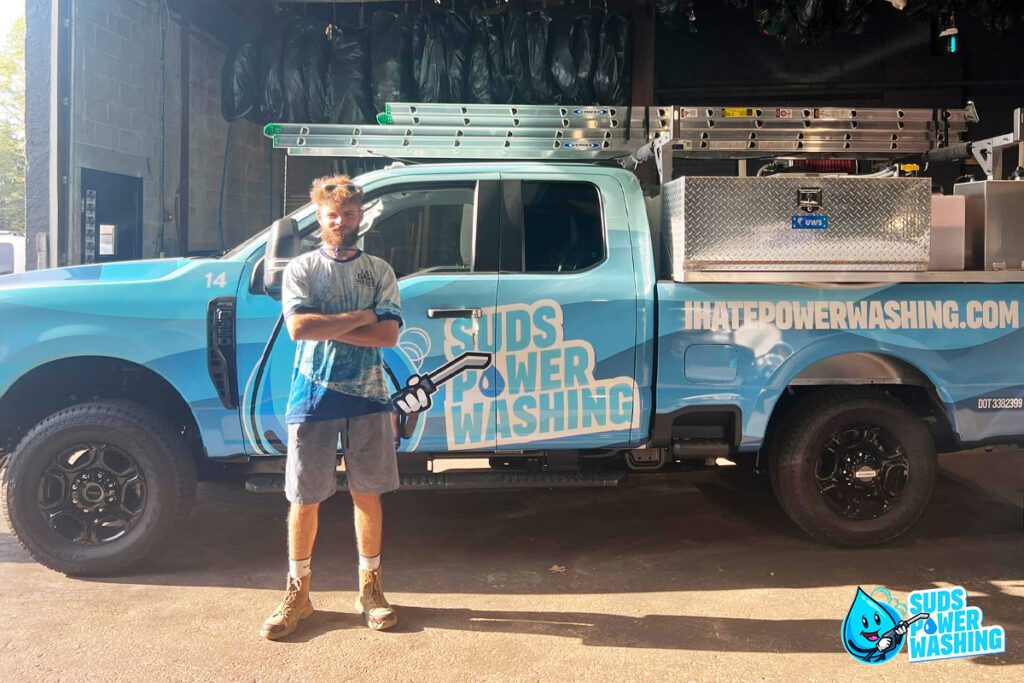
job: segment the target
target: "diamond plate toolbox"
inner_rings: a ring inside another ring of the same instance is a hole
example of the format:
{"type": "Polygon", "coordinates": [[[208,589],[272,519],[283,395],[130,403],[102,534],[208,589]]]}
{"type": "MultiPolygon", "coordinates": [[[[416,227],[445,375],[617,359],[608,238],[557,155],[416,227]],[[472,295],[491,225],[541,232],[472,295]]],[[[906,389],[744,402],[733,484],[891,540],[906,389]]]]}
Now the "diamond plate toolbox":
{"type": "Polygon", "coordinates": [[[791,177],[779,175],[766,177],[682,177],[663,185],[663,236],[670,256],[674,278],[680,279],[684,271],[925,271],[928,265],[931,212],[931,180],[924,178],[791,177]]]}

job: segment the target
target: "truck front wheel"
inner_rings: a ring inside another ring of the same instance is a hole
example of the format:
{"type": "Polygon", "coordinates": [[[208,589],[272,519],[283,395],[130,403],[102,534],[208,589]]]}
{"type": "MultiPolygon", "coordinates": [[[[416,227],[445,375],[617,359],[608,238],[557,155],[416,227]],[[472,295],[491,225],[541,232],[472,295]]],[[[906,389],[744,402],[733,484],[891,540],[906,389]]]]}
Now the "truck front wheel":
{"type": "Polygon", "coordinates": [[[808,534],[819,541],[848,546],[868,546],[892,540],[910,528],[928,504],[934,486],[937,468],[934,444],[927,427],[902,402],[876,391],[819,390],[794,404],[776,436],[770,456],[770,473],[775,494],[786,513],[808,534]]]}
{"type": "Polygon", "coordinates": [[[166,420],[139,405],[118,401],[102,401],[76,405],[60,411],[43,420],[24,437],[9,460],[3,480],[5,518],[23,546],[41,564],[67,574],[86,575],[114,572],[137,562],[184,522],[191,508],[196,486],[196,465],[183,440],[166,420]]]}

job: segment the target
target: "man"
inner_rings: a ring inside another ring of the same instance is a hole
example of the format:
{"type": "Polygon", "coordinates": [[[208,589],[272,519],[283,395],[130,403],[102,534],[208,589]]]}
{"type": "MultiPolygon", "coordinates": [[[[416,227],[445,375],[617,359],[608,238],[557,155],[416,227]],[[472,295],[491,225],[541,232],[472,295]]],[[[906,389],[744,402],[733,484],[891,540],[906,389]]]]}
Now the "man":
{"type": "Polygon", "coordinates": [[[288,519],[289,570],[286,597],[261,628],[261,636],[276,640],[292,633],[301,621],[314,613],[310,600],[311,558],[317,529],[318,505],[336,492],[337,443],[340,434],[354,511],[360,591],[354,607],[376,631],[396,625],[398,616],[383,594],[380,564],[382,521],[380,494],[397,489],[399,482],[387,388],[384,379],[380,347],[395,346],[402,321],[397,281],[390,265],[355,248],[362,215],[362,191],[345,175],[317,179],[310,190],[323,240],[322,247],[295,258],[286,269],[282,285],[282,306],[289,334],[298,344],[286,419],[288,426],[288,452],[286,464],[286,495],[291,504],[288,519]]]}

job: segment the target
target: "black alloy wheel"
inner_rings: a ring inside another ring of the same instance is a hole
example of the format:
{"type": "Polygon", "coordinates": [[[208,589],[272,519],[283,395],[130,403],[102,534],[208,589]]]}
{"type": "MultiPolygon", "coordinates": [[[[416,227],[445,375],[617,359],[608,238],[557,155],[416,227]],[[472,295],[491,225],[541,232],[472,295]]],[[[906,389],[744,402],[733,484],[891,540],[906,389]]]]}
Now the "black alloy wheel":
{"type": "Polygon", "coordinates": [[[141,518],[145,510],[147,489],[145,477],[135,459],[115,445],[100,442],[74,444],[55,457],[40,479],[37,498],[40,512],[49,527],[64,539],[83,545],[97,545],[114,541],[128,533],[141,518]]]}
{"type": "Polygon", "coordinates": [[[106,574],[126,568],[147,556],[183,525],[190,511],[196,488],[196,462],[183,437],[165,418],[142,406],[124,401],[96,401],[68,407],[44,419],[23,437],[3,471],[3,513],[22,546],[41,564],[63,573],[79,575],[106,574]]]}
{"type": "Polygon", "coordinates": [[[848,546],[866,546],[884,543],[907,531],[919,517],[931,497],[937,471],[935,447],[927,425],[908,406],[880,390],[825,388],[810,392],[791,406],[775,430],[769,454],[769,470],[775,495],[787,515],[810,536],[822,542],[848,546]]]}
{"type": "Polygon", "coordinates": [[[853,520],[875,519],[891,510],[905,492],[910,474],[908,457],[901,443],[884,429],[876,425],[859,424],[840,429],[827,439],[818,457],[815,474],[819,492],[830,509],[845,518],[853,520]]]}

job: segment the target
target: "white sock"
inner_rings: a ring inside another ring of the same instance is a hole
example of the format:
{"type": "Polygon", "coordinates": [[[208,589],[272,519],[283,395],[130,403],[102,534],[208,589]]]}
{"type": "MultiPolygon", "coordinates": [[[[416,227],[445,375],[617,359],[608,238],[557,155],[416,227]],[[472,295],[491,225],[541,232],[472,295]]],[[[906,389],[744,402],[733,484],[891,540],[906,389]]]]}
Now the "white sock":
{"type": "Polygon", "coordinates": [[[381,556],[379,555],[372,557],[366,557],[359,554],[359,566],[360,570],[375,571],[380,567],[380,560],[381,556]]]}
{"type": "Polygon", "coordinates": [[[296,579],[300,579],[310,574],[311,572],[311,557],[301,560],[297,560],[289,559],[289,576],[296,579]]]}

